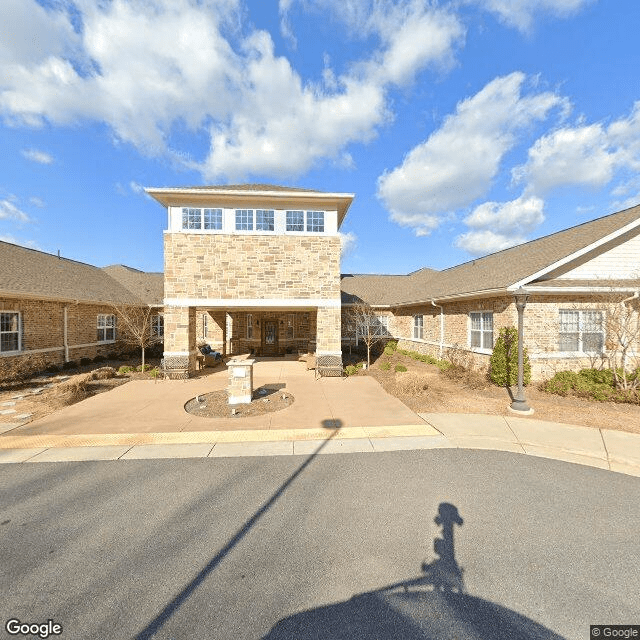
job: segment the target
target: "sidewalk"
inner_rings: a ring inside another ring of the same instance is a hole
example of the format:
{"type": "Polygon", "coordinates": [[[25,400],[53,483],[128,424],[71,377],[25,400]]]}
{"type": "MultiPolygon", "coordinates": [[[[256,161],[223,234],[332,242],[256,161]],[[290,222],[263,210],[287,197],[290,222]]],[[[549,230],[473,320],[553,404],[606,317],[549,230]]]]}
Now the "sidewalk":
{"type": "Polygon", "coordinates": [[[295,398],[293,405],[282,411],[255,417],[235,419],[210,419],[197,417],[183,411],[184,404],[195,395],[226,387],[226,371],[187,381],[134,381],[25,425],[7,430],[0,435],[0,463],[19,462],[46,462],[156,458],[308,455],[324,444],[320,453],[374,452],[440,448],[467,448],[497,450],[549,458],[640,476],[640,435],[617,431],[559,424],[514,416],[414,413],[398,400],[388,394],[371,378],[359,377],[346,379],[326,378],[317,380],[297,362],[260,362],[255,371],[255,386],[279,381],[295,398]]]}

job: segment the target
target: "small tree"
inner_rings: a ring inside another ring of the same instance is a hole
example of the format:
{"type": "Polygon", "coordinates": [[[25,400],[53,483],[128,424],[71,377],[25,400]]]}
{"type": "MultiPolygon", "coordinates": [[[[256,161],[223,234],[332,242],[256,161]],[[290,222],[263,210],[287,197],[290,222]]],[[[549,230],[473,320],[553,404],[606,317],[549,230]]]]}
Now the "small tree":
{"type": "Polygon", "coordinates": [[[625,301],[609,303],[603,310],[606,338],[606,352],[609,368],[613,375],[613,380],[616,388],[622,390],[632,390],[640,388],[640,377],[639,373],[640,363],[640,314],[637,308],[638,298],[632,298],[625,301]]]}
{"type": "MultiPolygon", "coordinates": [[[[502,386],[515,386],[518,382],[518,334],[515,327],[504,327],[500,329],[498,338],[494,346],[490,361],[490,378],[496,384],[502,386]]],[[[531,367],[526,347],[523,351],[523,383],[526,385],[530,383],[531,377],[531,367]]]]}
{"type": "Polygon", "coordinates": [[[114,304],[113,309],[117,316],[118,338],[127,344],[141,348],[141,362],[143,372],[145,365],[145,349],[156,343],[160,342],[162,338],[153,332],[153,319],[158,314],[157,310],[147,306],[143,307],[137,306],[115,306],[114,304]]]}
{"type": "Polygon", "coordinates": [[[391,336],[387,328],[381,321],[372,308],[367,304],[363,302],[358,302],[350,306],[347,313],[348,321],[355,329],[355,333],[356,343],[361,341],[367,346],[367,367],[370,367],[370,356],[372,347],[377,344],[388,340],[391,336]]]}

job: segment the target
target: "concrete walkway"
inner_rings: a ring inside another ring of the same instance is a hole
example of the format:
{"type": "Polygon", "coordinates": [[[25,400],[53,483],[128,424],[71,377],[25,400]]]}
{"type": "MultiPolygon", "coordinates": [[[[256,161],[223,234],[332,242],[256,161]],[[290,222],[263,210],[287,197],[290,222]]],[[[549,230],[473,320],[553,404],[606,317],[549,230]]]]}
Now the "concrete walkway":
{"type": "Polygon", "coordinates": [[[640,435],[623,432],[552,423],[514,416],[414,413],[368,377],[314,379],[301,363],[289,361],[263,361],[256,364],[254,386],[279,384],[296,398],[293,405],[282,411],[257,417],[221,419],[200,418],[184,412],[184,404],[196,395],[226,388],[226,370],[187,381],[134,381],[25,425],[5,430],[0,436],[0,462],[44,462],[157,458],[287,455],[309,455],[324,443],[321,453],[366,452],[440,448],[491,449],[544,457],[640,476],[640,435]]]}

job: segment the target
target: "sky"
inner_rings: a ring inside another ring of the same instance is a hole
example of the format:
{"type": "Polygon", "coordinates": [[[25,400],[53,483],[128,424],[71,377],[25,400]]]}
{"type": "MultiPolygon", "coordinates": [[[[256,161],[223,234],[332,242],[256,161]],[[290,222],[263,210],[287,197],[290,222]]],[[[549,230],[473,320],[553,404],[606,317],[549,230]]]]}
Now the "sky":
{"type": "Polygon", "coordinates": [[[167,223],[165,210],[143,188],[260,182],[356,194],[342,228],[344,273],[407,273],[425,267],[446,268],[640,203],[640,49],[637,45],[640,5],[636,0],[396,0],[3,0],[0,27],[0,239],[99,266],[119,263],[147,271],[163,270],[162,233],[167,223]]]}

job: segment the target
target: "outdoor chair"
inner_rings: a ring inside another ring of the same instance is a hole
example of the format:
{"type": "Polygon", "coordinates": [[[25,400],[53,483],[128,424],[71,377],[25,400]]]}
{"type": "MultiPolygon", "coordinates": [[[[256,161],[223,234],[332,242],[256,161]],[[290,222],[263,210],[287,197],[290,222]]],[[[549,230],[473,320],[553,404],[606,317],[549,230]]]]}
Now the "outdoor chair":
{"type": "Polygon", "coordinates": [[[315,377],[331,376],[332,377],[343,377],[343,372],[342,361],[340,356],[328,355],[321,355],[316,357],[315,377]]]}

